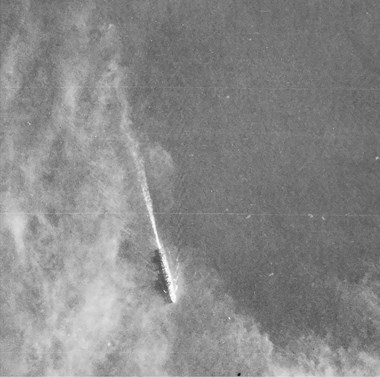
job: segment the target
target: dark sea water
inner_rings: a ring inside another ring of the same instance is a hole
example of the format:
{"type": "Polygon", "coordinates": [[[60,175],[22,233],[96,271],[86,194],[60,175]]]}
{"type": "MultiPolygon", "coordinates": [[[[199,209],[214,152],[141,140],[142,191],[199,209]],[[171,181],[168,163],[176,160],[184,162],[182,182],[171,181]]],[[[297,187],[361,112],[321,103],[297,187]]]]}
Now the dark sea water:
{"type": "MultiPolygon", "coordinates": [[[[147,97],[148,133],[153,140],[158,140],[171,154],[178,172],[175,206],[181,220],[181,243],[197,248],[207,262],[217,269],[237,303],[238,310],[255,315],[278,342],[293,327],[303,331],[309,329],[323,336],[329,331],[335,331],[343,343],[349,342],[355,334],[340,323],[340,293],[335,292],[337,282],[356,287],[379,261],[379,124],[379,46],[377,41],[379,9],[375,4],[327,2],[323,3],[239,1],[208,1],[173,5],[160,27],[148,32],[146,52],[138,83],[134,99],[137,103],[147,97]]],[[[167,215],[157,217],[165,224],[167,215]]]]}
{"type": "Polygon", "coordinates": [[[149,375],[373,376],[380,375],[380,44],[380,5],[375,1],[271,1],[257,0],[147,1],[1,1],[1,189],[1,218],[0,363],[0,375],[149,375]],[[155,273],[150,259],[156,246],[126,136],[132,134],[144,161],[160,237],[169,250],[173,271],[178,277],[178,302],[167,306],[154,285],[155,273]]]}

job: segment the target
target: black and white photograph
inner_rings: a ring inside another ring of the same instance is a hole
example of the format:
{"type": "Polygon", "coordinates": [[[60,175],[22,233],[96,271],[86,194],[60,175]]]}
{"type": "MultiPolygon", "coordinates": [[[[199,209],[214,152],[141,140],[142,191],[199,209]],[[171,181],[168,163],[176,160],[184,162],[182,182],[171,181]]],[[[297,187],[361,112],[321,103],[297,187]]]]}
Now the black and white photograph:
{"type": "Polygon", "coordinates": [[[380,0],[0,0],[0,376],[92,377],[167,376],[344,377],[380,377],[380,0]]]}

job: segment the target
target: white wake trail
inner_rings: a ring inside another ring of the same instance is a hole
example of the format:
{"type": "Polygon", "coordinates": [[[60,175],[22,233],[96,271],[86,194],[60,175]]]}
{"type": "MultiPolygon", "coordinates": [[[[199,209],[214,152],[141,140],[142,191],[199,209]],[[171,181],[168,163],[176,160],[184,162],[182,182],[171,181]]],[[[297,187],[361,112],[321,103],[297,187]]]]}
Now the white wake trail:
{"type": "Polygon", "coordinates": [[[110,67],[112,72],[116,73],[113,87],[116,88],[117,96],[124,110],[122,113],[121,127],[127,139],[127,144],[129,147],[133,157],[137,172],[137,178],[140,185],[154,235],[160,258],[163,272],[167,287],[169,297],[172,303],[175,303],[177,299],[176,290],[177,292],[177,284],[171,272],[167,256],[167,253],[161,242],[158,232],[153,209],[153,205],[146,176],[144,162],[139,150],[138,142],[134,138],[130,126],[129,112],[130,108],[127,100],[123,91],[122,81],[120,72],[118,72],[118,65],[113,63],[110,67]]]}
{"type": "Polygon", "coordinates": [[[139,153],[138,148],[136,141],[135,141],[128,132],[128,137],[131,150],[134,161],[136,166],[138,179],[142,192],[144,200],[149,216],[159,254],[162,262],[163,271],[165,279],[167,284],[169,297],[172,302],[175,303],[177,298],[176,295],[177,287],[174,279],[171,273],[170,268],[167,257],[166,252],[161,242],[159,237],[153,210],[153,205],[149,190],[149,188],[145,171],[144,161],[143,160],[139,153]]]}

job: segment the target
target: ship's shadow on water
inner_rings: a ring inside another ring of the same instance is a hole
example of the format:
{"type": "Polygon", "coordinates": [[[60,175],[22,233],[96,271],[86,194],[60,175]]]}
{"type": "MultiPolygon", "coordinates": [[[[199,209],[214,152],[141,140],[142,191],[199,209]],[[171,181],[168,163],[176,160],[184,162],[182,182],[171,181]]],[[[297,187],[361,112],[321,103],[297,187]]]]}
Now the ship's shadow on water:
{"type": "Polygon", "coordinates": [[[154,254],[151,259],[152,262],[154,266],[154,270],[155,270],[157,274],[157,278],[154,284],[154,287],[157,293],[161,295],[164,299],[166,303],[170,304],[172,302],[170,298],[168,285],[166,275],[161,256],[158,249],[157,249],[152,253],[154,254]]]}

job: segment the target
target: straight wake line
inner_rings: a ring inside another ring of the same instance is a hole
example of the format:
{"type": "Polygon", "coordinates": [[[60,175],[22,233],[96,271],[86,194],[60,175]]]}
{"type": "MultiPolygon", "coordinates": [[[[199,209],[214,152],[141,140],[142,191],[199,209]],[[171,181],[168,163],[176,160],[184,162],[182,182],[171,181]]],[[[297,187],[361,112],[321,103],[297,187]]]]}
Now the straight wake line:
{"type": "Polygon", "coordinates": [[[144,200],[149,216],[158,249],[158,252],[161,260],[164,276],[167,286],[169,296],[171,301],[174,303],[176,302],[176,284],[174,279],[171,273],[170,268],[167,257],[166,252],[162,245],[159,237],[153,210],[153,205],[149,190],[148,184],[145,171],[144,163],[142,158],[139,154],[138,148],[135,142],[128,132],[127,136],[130,146],[131,151],[136,165],[137,177],[141,187],[144,200]]]}
{"type": "Polygon", "coordinates": [[[132,138],[128,134],[132,151],[132,154],[136,164],[138,178],[142,191],[144,199],[151,223],[155,238],[157,246],[160,250],[162,247],[158,233],[155,219],[153,209],[153,205],[150,194],[147,182],[144,165],[134,145],[132,138]]]}

